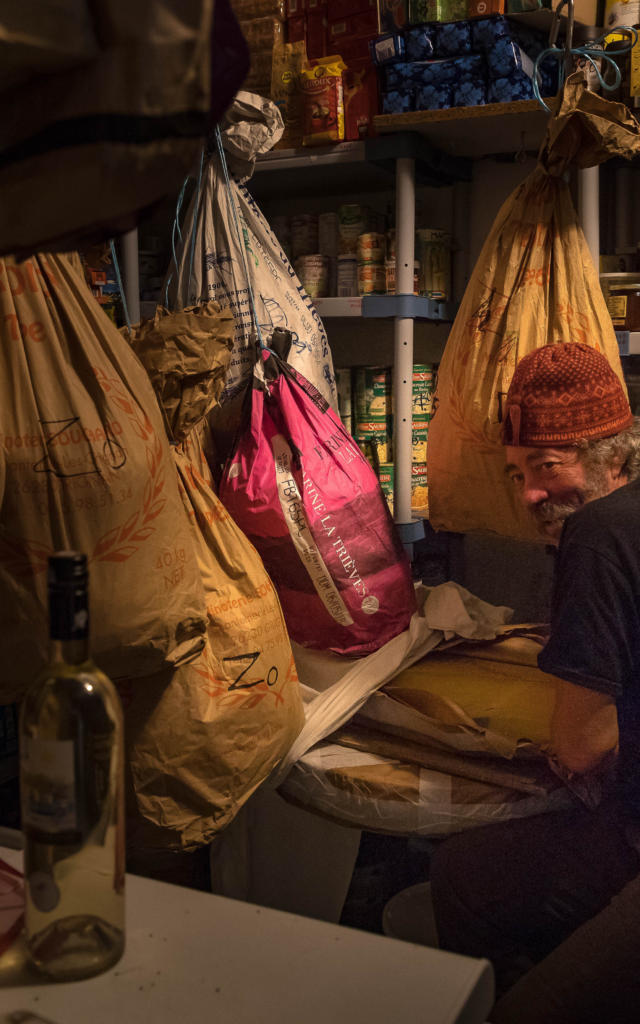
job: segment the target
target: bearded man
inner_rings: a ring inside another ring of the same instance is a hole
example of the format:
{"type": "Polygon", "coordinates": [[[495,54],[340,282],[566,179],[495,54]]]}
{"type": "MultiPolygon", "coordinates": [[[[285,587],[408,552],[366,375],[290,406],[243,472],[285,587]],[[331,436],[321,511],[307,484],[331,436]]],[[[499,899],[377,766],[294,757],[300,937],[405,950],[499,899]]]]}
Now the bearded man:
{"type": "Polygon", "coordinates": [[[607,1024],[638,1021],[640,992],[640,422],[634,419],[619,379],[601,354],[581,343],[558,343],[537,350],[519,361],[507,397],[503,441],[506,446],[507,477],[544,538],[558,547],[552,603],[550,637],[538,660],[539,667],[556,678],[557,695],[551,725],[552,760],[568,778],[599,779],[603,795],[595,810],[577,802],[571,809],[466,832],[439,845],[429,871],[441,948],[493,961],[499,998],[489,1019],[494,1024],[607,1024]]]}

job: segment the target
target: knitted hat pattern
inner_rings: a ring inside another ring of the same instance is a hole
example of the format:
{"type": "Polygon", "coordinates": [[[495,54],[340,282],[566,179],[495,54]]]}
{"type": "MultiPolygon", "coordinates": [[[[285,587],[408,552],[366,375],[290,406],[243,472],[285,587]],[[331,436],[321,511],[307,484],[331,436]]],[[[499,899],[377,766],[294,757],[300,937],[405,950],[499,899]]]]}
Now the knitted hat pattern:
{"type": "Polygon", "coordinates": [[[502,444],[517,446],[549,446],[560,447],[572,444],[581,439],[593,439],[611,436],[629,427],[634,419],[622,384],[605,357],[591,347],[577,342],[549,344],[526,355],[518,363],[507,394],[505,418],[502,430],[502,444]]]}

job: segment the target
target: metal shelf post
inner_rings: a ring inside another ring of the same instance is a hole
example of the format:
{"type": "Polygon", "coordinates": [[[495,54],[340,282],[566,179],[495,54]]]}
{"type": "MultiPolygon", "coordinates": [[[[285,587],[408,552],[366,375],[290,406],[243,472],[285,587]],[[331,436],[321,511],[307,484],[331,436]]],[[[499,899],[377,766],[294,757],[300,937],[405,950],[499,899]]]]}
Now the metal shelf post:
{"type": "MultiPolygon", "coordinates": [[[[412,391],[414,324],[413,317],[394,317],[394,414],[395,436],[395,486],[394,503],[396,524],[401,525],[411,523],[411,462],[412,440],[412,391]]],[[[415,162],[413,158],[399,157],[396,163],[396,294],[413,294],[415,231],[415,162]]]]}

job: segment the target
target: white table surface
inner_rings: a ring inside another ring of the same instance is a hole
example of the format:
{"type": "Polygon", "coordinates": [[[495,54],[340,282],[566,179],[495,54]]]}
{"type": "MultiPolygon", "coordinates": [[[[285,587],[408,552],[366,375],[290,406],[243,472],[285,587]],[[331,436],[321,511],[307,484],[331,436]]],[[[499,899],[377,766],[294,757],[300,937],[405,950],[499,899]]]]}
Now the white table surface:
{"type": "MultiPolygon", "coordinates": [[[[26,970],[20,941],[0,958],[0,1024],[10,1024],[14,1011],[30,1011],[52,1024],[199,1024],[207,1020],[219,1024],[449,1024],[484,1024],[493,999],[493,975],[489,963],[372,934],[127,874],[127,946],[122,960],[106,973],[81,982],[51,984],[35,978],[26,970]]],[[[20,869],[22,853],[0,847],[0,858],[20,869]]]]}

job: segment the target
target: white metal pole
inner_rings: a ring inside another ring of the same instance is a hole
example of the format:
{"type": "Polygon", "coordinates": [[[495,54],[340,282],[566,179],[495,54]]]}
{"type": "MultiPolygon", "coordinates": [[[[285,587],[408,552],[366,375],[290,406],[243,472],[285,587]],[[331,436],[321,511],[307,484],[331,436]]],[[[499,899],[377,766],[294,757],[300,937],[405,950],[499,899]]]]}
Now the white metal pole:
{"type": "Polygon", "coordinates": [[[132,324],[137,324],[140,320],[139,256],[138,247],[138,232],[136,227],[121,236],[123,272],[123,286],[130,320],[132,324]]]}
{"type": "Polygon", "coordinates": [[[596,268],[596,274],[599,270],[600,235],[599,220],[599,168],[597,166],[578,170],[578,195],[579,219],[596,268]]]}
{"type": "MultiPolygon", "coordinates": [[[[400,524],[411,522],[412,401],[414,322],[412,318],[396,317],[394,323],[394,416],[395,438],[395,476],[394,503],[395,521],[400,524]]],[[[413,294],[415,247],[415,159],[402,157],[396,160],[396,295],[413,294]]]]}

